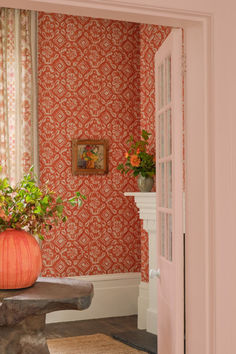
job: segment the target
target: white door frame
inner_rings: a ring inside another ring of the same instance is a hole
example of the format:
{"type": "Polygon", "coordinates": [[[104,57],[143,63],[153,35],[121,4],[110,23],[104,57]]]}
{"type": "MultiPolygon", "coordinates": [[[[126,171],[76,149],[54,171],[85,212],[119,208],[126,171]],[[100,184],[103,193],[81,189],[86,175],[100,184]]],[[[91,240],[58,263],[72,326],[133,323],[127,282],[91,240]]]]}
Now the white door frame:
{"type": "Polygon", "coordinates": [[[127,1],[119,0],[78,0],[74,1],[68,0],[1,0],[1,6],[32,9],[42,11],[63,13],[82,16],[88,16],[146,23],[180,27],[184,28],[184,41],[186,56],[185,97],[185,105],[184,109],[185,119],[186,176],[186,286],[187,354],[206,354],[215,352],[214,323],[215,290],[214,267],[214,247],[212,235],[212,230],[214,211],[211,204],[211,211],[208,207],[214,197],[213,190],[213,168],[211,164],[213,160],[213,113],[210,109],[213,101],[212,56],[212,19],[211,15],[173,9],[161,9],[151,0],[131,0],[127,1]]]}

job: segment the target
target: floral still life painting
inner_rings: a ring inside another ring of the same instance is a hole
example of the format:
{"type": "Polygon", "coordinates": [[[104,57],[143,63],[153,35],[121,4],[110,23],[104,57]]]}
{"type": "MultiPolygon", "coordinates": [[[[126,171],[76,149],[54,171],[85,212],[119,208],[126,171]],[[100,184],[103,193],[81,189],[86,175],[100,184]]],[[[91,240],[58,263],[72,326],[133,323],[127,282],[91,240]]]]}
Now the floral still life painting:
{"type": "Polygon", "coordinates": [[[72,175],[87,174],[105,174],[107,171],[107,146],[106,141],[102,140],[82,140],[74,139],[72,142],[72,175]]]}

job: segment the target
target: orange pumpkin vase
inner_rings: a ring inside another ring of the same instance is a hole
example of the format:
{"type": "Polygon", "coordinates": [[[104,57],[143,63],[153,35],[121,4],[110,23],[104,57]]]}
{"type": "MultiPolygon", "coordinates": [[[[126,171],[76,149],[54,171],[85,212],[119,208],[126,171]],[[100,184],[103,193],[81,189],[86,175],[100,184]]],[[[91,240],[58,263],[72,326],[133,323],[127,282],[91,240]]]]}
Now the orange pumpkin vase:
{"type": "Polygon", "coordinates": [[[42,265],[41,251],[38,243],[32,235],[22,230],[8,229],[0,233],[0,289],[17,289],[30,287],[35,283],[41,271],[42,265]]]}

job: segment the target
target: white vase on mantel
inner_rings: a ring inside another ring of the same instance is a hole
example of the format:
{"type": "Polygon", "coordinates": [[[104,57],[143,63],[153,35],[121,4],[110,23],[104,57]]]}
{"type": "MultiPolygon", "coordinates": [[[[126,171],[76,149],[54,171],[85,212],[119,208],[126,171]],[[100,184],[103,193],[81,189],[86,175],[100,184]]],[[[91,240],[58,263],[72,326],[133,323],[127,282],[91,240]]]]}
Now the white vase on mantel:
{"type": "Polygon", "coordinates": [[[154,181],[153,177],[148,176],[146,177],[145,177],[140,174],[139,176],[138,174],[137,181],[138,187],[141,193],[142,192],[151,192],[151,191],[153,187],[154,181]]]}

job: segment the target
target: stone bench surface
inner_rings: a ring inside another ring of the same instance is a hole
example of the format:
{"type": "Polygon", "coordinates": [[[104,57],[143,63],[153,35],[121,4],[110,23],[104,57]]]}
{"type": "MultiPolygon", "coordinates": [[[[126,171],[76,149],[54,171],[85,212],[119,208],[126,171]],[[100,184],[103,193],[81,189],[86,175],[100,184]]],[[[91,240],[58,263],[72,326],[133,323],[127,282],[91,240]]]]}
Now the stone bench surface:
{"type": "Polygon", "coordinates": [[[89,307],[93,296],[93,285],[88,282],[75,279],[63,278],[52,278],[46,277],[44,278],[40,277],[32,287],[26,289],[12,290],[0,290],[0,326],[12,325],[17,323],[28,316],[33,315],[45,314],[51,312],[59,310],[72,309],[83,310],[89,307]]]}
{"type": "Polygon", "coordinates": [[[37,301],[46,299],[51,300],[58,299],[71,298],[71,295],[76,296],[85,296],[90,294],[93,287],[91,283],[75,279],[65,278],[57,278],[43,277],[39,277],[36,282],[32,287],[24,289],[10,290],[0,290],[0,301],[8,299],[21,300],[19,301],[37,300],[37,301]]]}
{"type": "Polygon", "coordinates": [[[89,307],[91,303],[93,295],[93,286],[90,282],[82,281],[76,279],[64,278],[50,278],[39,278],[33,286],[27,289],[11,290],[0,290],[0,354],[50,354],[47,345],[45,333],[45,318],[47,313],[59,310],[72,309],[83,310],[89,307]]]}

